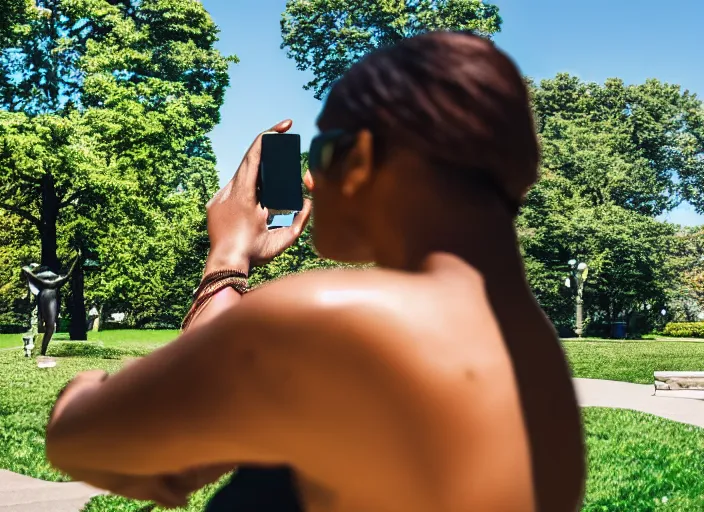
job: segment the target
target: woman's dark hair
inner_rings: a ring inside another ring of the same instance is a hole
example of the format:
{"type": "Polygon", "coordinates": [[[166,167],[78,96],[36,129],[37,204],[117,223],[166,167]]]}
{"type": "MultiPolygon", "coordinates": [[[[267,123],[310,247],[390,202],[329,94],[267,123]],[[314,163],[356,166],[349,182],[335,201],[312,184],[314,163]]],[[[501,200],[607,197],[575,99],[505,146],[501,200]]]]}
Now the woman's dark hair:
{"type": "Polygon", "coordinates": [[[318,126],[323,130],[336,128],[351,131],[367,128],[374,134],[375,158],[383,160],[393,146],[414,148],[430,162],[440,169],[454,169],[466,175],[480,169],[489,173],[511,198],[518,202],[537,178],[539,150],[526,84],[514,63],[491,42],[467,32],[430,32],[373,52],[350,69],[332,88],[318,126]]]}

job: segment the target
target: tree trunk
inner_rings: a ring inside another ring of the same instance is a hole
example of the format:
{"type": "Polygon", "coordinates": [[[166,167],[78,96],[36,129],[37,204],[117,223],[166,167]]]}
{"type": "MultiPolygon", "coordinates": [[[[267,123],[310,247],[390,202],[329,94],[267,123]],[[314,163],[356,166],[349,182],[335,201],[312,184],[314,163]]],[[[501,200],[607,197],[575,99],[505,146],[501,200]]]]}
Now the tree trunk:
{"type": "Polygon", "coordinates": [[[97,320],[98,322],[98,328],[95,330],[99,331],[103,328],[102,327],[104,320],[104,309],[102,303],[99,308],[99,315],[97,320]]]}
{"type": "Polygon", "coordinates": [[[59,274],[61,269],[57,253],[57,221],[59,209],[59,201],[56,192],[53,175],[46,173],[42,179],[41,230],[40,228],[41,244],[41,264],[46,266],[55,273],[59,274]]]}
{"type": "Polygon", "coordinates": [[[69,329],[70,339],[77,341],[87,341],[87,318],[85,308],[84,285],[84,277],[83,262],[81,258],[78,263],[71,277],[71,298],[68,305],[71,319],[69,329]]]}

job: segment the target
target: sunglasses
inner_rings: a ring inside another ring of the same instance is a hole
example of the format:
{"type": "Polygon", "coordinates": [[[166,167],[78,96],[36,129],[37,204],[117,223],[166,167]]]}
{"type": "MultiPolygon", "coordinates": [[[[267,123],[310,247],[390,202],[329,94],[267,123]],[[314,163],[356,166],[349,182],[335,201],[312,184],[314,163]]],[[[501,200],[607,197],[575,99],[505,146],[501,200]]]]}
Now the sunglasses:
{"type": "Polygon", "coordinates": [[[312,140],[309,153],[309,168],[312,174],[322,174],[328,171],[335,161],[339,160],[348,151],[353,147],[357,139],[357,135],[343,130],[332,130],[320,134],[312,140]]]}

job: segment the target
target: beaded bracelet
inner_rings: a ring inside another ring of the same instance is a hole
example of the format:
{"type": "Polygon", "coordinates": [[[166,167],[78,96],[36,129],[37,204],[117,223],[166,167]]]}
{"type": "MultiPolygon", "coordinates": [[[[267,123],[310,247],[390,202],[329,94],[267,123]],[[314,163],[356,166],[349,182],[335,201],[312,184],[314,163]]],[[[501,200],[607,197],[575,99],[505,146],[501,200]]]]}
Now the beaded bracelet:
{"type": "Polygon", "coordinates": [[[193,292],[194,300],[196,300],[204,288],[214,282],[227,278],[236,277],[246,279],[248,278],[247,273],[237,269],[228,269],[224,270],[221,270],[209,273],[203,277],[198,287],[193,292]]]}
{"type": "Polygon", "coordinates": [[[186,330],[198,314],[210,301],[213,297],[226,288],[230,287],[242,295],[248,292],[248,279],[238,271],[220,271],[205,277],[196,291],[195,298],[192,306],[184,320],[182,326],[182,330],[186,330]]]}

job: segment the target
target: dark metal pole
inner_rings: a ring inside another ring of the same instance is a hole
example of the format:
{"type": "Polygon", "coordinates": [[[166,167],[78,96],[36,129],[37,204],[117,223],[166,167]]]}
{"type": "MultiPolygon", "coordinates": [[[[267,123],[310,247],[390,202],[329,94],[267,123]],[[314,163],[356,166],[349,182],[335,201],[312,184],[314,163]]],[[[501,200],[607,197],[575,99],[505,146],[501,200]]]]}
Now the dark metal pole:
{"type": "Polygon", "coordinates": [[[580,281],[578,290],[576,308],[576,333],[580,339],[582,338],[583,332],[583,301],[582,288],[582,284],[580,281]]]}

